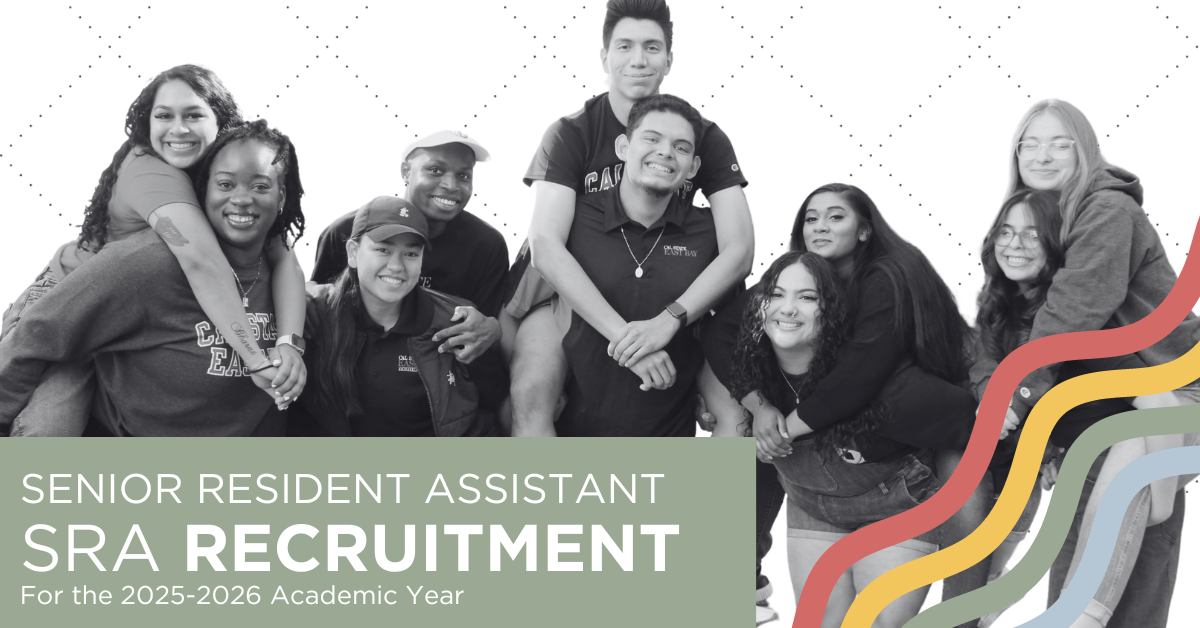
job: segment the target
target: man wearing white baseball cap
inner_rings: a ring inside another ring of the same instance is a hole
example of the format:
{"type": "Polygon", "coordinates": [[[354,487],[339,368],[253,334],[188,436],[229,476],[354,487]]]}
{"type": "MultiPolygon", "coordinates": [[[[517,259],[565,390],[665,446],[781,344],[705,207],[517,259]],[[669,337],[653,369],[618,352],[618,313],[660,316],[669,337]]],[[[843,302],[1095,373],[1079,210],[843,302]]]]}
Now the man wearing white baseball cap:
{"type": "MultiPolygon", "coordinates": [[[[478,141],[455,131],[441,130],[419,139],[405,148],[401,174],[406,186],[404,198],[420,210],[427,219],[432,250],[425,252],[419,285],[470,301],[476,307],[460,308],[456,315],[457,324],[438,333],[433,340],[443,342],[440,351],[452,351],[461,362],[470,363],[500,338],[500,326],[496,319],[500,309],[505,278],[509,262],[507,247],[502,235],[483,220],[464,210],[472,195],[473,169],[476,162],[489,160],[490,154],[478,141]]],[[[312,281],[327,284],[347,266],[345,243],[351,233],[355,211],[351,211],[328,226],[319,238],[312,281]]]]}

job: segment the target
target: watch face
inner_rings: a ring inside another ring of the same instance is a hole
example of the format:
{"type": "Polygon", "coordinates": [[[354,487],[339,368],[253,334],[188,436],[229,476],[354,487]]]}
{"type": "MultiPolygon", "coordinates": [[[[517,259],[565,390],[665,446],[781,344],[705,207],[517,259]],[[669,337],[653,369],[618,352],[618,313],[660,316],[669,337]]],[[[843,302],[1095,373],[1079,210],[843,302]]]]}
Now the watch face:
{"type": "Polygon", "coordinates": [[[278,337],[277,344],[289,344],[303,351],[305,346],[305,342],[302,337],[294,334],[289,334],[278,337]]]}
{"type": "Polygon", "coordinates": [[[669,304],[666,309],[668,313],[677,318],[682,318],[686,317],[686,309],[682,306],[676,302],[672,302],[674,303],[669,304]]]}

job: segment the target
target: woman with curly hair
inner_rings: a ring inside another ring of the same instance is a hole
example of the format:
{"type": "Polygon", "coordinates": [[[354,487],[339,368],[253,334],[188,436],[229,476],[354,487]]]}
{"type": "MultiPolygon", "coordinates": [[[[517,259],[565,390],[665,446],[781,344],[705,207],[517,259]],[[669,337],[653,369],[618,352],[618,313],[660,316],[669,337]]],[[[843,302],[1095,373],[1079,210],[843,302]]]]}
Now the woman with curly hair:
{"type": "MultiPolygon", "coordinates": [[[[87,207],[79,239],[60,247],[45,270],[4,315],[4,335],[8,334],[38,299],[110,242],[120,241],[144,230],[153,230],[168,246],[202,307],[220,333],[232,339],[239,367],[271,379],[275,397],[292,399],[302,391],[305,375],[300,351],[294,349],[304,325],[304,279],[291,245],[303,232],[303,218],[281,233],[265,251],[265,264],[275,272],[275,301],[279,304],[281,343],[290,345],[273,361],[251,339],[252,321],[248,320],[246,298],[210,227],[189,176],[206,157],[218,135],[241,123],[241,116],[233,97],[212,71],[193,65],[180,65],[157,75],[141,92],[128,109],[125,127],[127,138],[103,173],[87,207]]],[[[94,380],[92,363],[85,358],[77,362],[55,364],[46,374],[13,426],[10,434],[29,436],[80,435],[87,419],[94,380]]]]}
{"type": "MultiPolygon", "coordinates": [[[[705,348],[710,370],[701,374],[706,403],[718,418],[717,434],[728,434],[731,430],[721,416],[741,418],[743,408],[754,416],[752,427],[761,461],[773,462],[794,452],[793,438],[814,432],[835,440],[846,465],[887,460],[919,450],[935,451],[937,476],[945,480],[956,467],[974,424],[975,399],[957,384],[966,382],[965,325],[950,292],[924,255],[892,230],[871,199],[859,187],[831,183],[814,190],[802,203],[792,231],[792,251],[810,251],[830,263],[846,296],[849,313],[841,332],[846,336],[827,372],[811,380],[811,391],[786,410],[776,405],[771,396],[733,385],[728,357],[722,356],[722,346],[731,346],[727,311],[718,316],[707,333],[705,348]],[[871,412],[874,403],[884,410],[871,412]]],[[[982,484],[965,506],[941,530],[942,540],[949,545],[965,537],[981,523],[990,505],[990,486],[982,484]]],[[[947,579],[944,596],[946,600],[984,585],[988,566],[982,564],[947,579]]],[[[762,472],[759,476],[759,554],[765,553],[763,531],[769,528],[779,507],[762,472]]]]}
{"type": "MultiPolygon", "coordinates": [[[[913,507],[931,496],[940,485],[932,470],[934,450],[905,443],[913,426],[923,422],[923,413],[911,411],[917,397],[934,396],[922,406],[927,411],[949,410],[970,416],[971,403],[961,403],[963,395],[945,395],[941,389],[958,389],[915,368],[904,389],[891,389],[890,394],[877,396],[851,418],[790,441],[791,453],[771,458],[788,498],[788,550],[793,586],[798,597],[816,561],[831,545],[850,532],[913,507]]],[[[789,431],[798,434],[807,432],[794,413],[836,369],[839,353],[848,341],[850,309],[831,264],[815,253],[789,252],[774,262],[752,294],[743,314],[731,370],[733,397],[758,396],[786,414],[789,431]]],[[[940,535],[936,530],[866,557],[841,576],[825,610],[824,626],[839,626],[858,592],[884,572],[937,549],[940,535]]],[[[899,626],[918,613],[928,587],[893,602],[879,617],[884,626],[899,626]]],[[[749,434],[749,413],[740,428],[749,434]]]]}
{"type": "MultiPolygon", "coordinates": [[[[83,264],[26,311],[0,353],[0,423],[6,429],[28,399],[48,366],[94,356],[96,387],[89,434],[128,436],[222,436],[283,435],[286,415],[275,408],[288,402],[262,393],[271,381],[248,371],[231,346],[237,341],[225,334],[206,313],[166,240],[147,229],[106,245],[103,253],[83,264]]],[[[196,194],[203,207],[207,232],[214,235],[221,259],[230,267],[244,299],[249,339],[261,353],[277,338],[273,297],[274,273],[266,259],[283,234],[296,231],[304,223],[300,203],[302,193],[296,153],[288,137],[259,121],[233,129],[216,140],[199,169],[196,194]]]]}

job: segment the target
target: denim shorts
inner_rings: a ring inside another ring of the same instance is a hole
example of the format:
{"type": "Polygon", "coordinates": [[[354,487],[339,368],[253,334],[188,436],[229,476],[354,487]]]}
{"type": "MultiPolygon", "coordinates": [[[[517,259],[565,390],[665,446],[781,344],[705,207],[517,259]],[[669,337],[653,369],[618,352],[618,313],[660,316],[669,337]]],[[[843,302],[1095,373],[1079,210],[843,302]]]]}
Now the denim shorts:
{"type": "MultiPolygon", "coordinates": [[[[932,450],[920,450],[888,462],[850,464],[836,457],[823,458],[813,440],[795,441],[792,455],[774,460],[788,498],[788,528],[836,534],[845,534],[905,511],[923,502],[941,487],[930,466],[933,454],[932,450]]],[[[935,529],[922,535],[916,539],[936,546],[941,537],[935,529]]]]}

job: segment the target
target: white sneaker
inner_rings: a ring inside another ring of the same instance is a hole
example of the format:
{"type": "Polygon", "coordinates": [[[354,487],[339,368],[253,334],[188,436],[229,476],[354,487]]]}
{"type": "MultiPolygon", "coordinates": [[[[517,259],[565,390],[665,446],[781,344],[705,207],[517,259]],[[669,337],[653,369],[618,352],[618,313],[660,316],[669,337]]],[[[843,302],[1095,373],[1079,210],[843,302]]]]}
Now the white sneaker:
{"type": "Polygon", "coordinates": [[[774,621],[779,619],[778,613],[769,607],[756,605],[756,626],[760,626],[768,622],[774,621]]]}

